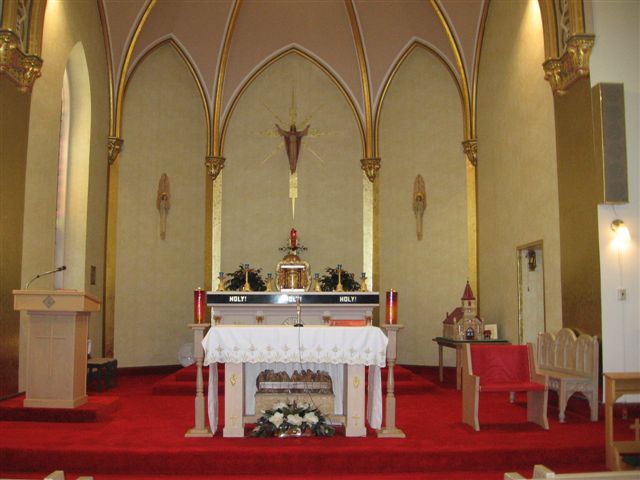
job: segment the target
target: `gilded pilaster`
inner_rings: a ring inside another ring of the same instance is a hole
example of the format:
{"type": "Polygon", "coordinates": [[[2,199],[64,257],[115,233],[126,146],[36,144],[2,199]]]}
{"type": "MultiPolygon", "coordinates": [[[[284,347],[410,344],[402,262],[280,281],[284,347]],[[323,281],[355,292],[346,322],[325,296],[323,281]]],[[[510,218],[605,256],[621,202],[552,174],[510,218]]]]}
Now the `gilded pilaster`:
{"type": "Polygon", "coordinates": [[[543,66],[545,73],[545,79],[550,83],[553,93],[559,95],[564,95],[570,87],[573,84],[579,79],[589,75],[589,62],[590,56],[594,43],[594,35],[588,34],[577,34],[567,38],[566,49],[560,58],[551,58],[544,62],[543,66]]]}
{"type": "Polygon", "coordinates": [[[365,158],[361,159],[361,168],[365,173],[370,182],[374,182],[377,176],[377,174],[381,166],[381,157],[372,157],[370,158],[365,158]]]}
{"type": "Polygon", "coordinates": [[[0,30],[0,74],[6,74],[11,81],[17,85],[19,91],[24,93],[30,92],[36,79],[41,75],[41,69],[43,62],[38,56],[25,54],[21,49],[21,41],[19,36],[10,30],[0,30]]]}
{"type": "Polygon", "coordinates": [[[480,289],[478,283],[478,262],[477,257],[478,253],[477,224],[477,164],[478,160],[477,151],[477,139],[474,138],[462,141],[463,151],[468,161],[469,162],[465,162],[466,174],[467,206],[467,228],[468,250],[468,275],[469,281],[475,291],[479,293],[480,289]]]}

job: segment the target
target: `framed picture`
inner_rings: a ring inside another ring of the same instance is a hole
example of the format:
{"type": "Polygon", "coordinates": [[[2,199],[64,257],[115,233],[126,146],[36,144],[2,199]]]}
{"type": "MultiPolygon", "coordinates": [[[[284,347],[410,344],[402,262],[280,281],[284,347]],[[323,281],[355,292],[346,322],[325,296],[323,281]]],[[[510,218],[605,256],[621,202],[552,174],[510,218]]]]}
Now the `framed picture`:
{"type": "Polygon", "coordinates": [[[494,340],[498,339],[498,333],[497,324],[485,324],[484,327],[483,338],[488,339],[494,340]]]}

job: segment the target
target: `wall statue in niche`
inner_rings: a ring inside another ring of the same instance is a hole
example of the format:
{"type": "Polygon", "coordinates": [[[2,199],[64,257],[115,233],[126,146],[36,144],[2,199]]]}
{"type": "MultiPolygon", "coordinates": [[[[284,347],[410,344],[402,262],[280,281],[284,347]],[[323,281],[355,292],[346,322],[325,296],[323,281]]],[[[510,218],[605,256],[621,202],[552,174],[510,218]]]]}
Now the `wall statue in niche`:
{"type": "Polygon", "coordinates": [[[166,173],[163,173],[160,178],[158,185],[156,204],[160,217],[160,237],[163,241],[166,237],[166,232],[167,218],[170,207],[170,196],[171,198],[169,178],[166,173]]]}
{"type": "Polygon", "coordinates": [[[422,240],[423,236],[423,217],[427,202],[426,201],[426,193],[424,180],[419,173],[414,180],[413,197],[413,202],[412,206],[416,221],[416,231],[418,240],[422,240]]]}

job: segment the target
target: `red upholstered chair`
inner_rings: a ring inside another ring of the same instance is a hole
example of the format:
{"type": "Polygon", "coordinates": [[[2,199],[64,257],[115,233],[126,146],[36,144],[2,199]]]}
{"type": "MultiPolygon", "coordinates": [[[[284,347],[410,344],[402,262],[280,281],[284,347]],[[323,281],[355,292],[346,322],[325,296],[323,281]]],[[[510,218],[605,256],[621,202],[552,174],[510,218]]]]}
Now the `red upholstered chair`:
{"type": "Polygon", "coordinates": [[[328,322],[330,326],[366,326],[368,322],[364,319],[332,319],[328,322]]]}
{"type": "Polygon", "coordinates": [[[462,409],[463,422],[471,426],[477,431],[479,430],[478,414],[479,402],[479,394],[483,392],[527,392],[527,420],[536,423],[545,429],[549,429],[547,417],[547,404],[548,398],[547,377],[536,373],[535,358],[535,350],[532,345],[495,345],[465,344],[463,352],[462,391],[463,396],[462,409]]]}

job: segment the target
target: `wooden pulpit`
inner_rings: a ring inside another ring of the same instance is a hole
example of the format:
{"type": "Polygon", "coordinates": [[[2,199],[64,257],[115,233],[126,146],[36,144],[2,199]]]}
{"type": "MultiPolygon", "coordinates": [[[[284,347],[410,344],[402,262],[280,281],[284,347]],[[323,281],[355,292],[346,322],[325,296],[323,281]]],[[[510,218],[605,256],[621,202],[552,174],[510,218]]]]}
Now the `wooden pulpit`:
{"type": "Polygon", "coordinates": [[[26,394],[24,407],[74,408],[87,402],[86,387],[88,322],[91,312],[100,311],[100,303],[98,299],[84,292],[68,290],[14,290],[14,309],[28,312],[27,338],[26,394]]]}

